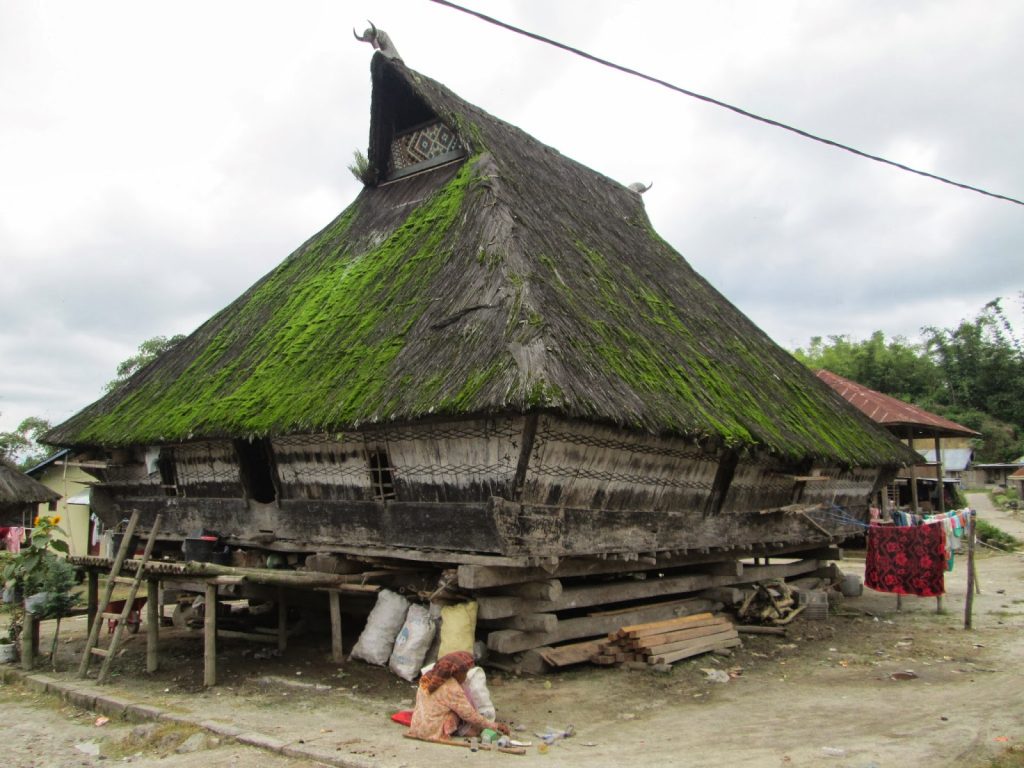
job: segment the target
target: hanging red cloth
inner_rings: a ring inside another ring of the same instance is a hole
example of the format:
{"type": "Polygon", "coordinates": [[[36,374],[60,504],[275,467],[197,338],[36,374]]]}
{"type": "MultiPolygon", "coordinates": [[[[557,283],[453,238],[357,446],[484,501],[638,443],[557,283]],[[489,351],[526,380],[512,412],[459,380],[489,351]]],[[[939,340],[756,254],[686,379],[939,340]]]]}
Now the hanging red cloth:
{"type": "Polygon", "coordinates": [[[875,591],[930,597],[944,595],[945,537],[942,525],[906,526],[870,526],[867,535],[867,547],[864,584],[875,591]]]}

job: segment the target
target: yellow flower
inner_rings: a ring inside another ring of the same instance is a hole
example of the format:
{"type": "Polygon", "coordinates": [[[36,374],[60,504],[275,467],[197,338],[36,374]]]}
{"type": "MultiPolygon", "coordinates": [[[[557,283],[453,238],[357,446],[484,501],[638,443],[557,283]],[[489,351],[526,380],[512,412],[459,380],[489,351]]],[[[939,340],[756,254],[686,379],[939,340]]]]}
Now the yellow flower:
{"type": "Polygon", "coordinates": [[[40,517],[36,516],[33,521],[33,526],[38,526],[40,521],[40,517]]]}
{"type": "Polygon", "coordinates": [[[51,522],[54,526],[59,524],[61,519],[60,515],[56,515],[51,518],[51,522]]]}

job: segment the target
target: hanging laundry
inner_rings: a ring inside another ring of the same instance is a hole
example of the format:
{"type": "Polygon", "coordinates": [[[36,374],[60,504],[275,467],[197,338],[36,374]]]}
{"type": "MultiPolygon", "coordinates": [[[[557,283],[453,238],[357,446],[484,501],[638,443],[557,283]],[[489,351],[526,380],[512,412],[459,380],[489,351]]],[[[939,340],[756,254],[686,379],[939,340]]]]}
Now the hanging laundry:
{"type": "Polygon", "coordinates": [[[922,525],[911,527],[885,526],[872,526],[868,531],[864,584],[870,588],[882,592],[923,596],[939,596],[944,594],[945,538],[943,527],[939,525],[922,525]]]}

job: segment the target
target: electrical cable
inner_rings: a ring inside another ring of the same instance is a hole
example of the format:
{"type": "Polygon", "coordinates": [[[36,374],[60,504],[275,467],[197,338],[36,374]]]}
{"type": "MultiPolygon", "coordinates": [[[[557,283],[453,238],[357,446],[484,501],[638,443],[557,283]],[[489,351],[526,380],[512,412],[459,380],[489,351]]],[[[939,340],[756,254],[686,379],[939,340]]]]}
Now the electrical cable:
{"type": "Polygon", "coordinates": [[[434,3],[456,10],[512,32],[555,47],[599,64],[648,81],[685,95],[732,111],[743,116],[796,134],[804,138],[851,153],[857,156],[884,164],[949,185],[1001,200],[1024,206],[1024,200],[992,192],[976,186],[960,182],[906,165],[800,129],[770,118],[765,117],[720,100],[681,87],[661,79],[613,62],[544,36],[515,26],[480,12],[459,5],[448,0],[428,0],[434,3]]]}

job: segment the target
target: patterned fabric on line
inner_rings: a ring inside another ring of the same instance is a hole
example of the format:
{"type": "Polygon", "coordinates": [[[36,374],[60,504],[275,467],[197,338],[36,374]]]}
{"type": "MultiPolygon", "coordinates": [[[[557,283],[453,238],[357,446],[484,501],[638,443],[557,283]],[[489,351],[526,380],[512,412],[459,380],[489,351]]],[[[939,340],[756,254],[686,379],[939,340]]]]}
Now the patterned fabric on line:
{"type": "Polygon", "coordinates": [[[939,596],[944,594],[945,538],[943,527],[939,525],[924,525],[913,527],[883,526],[872,526],[867,533],[867,550],[865,570],[865,586],[881,592],[922,596],[939,596]]]}

